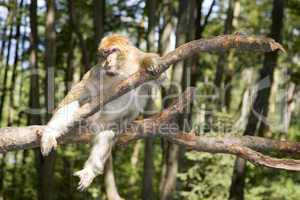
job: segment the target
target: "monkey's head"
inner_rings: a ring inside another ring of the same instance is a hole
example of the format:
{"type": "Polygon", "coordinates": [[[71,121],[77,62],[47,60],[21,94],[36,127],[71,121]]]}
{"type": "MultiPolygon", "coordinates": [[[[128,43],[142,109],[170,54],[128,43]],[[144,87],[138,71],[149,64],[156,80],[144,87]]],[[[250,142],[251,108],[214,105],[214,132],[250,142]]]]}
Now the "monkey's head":
{"type": "Polygon", "coordinates": [[[124,67],[124,62],[128,54],[129,46],[130,48],[130,43],[127,37],[121,35],[115,34],[104,37],[100,43],[98,50],[100,54],[102,63],[101,63],[105,70],[108,75],[114,76],[119,75],[122,71],[121,67],[124,67]]]}

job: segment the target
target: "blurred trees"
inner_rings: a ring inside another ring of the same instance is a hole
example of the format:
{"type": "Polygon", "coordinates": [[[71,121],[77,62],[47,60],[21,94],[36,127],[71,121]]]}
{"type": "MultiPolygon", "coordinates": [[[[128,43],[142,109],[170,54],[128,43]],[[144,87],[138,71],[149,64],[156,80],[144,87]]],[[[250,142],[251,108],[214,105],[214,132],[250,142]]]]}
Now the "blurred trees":
{"type": "MultiPolygon", "coordinates": [[[[276,67],[277,63],[278,52],[273,52],[271,53],[266,53],[265,55],[263,67],[261,68],[258,80],[257,87],[257,93],[254,101],[252,106],[253,110],[250,111],[249,116],[246,127],[244,133],[246,135],[253,135],[257,134],[262,137],[265,136],[266,131],[268,125],[266,121],[263,121],[268,115],[270,96],[274,78],[274,71],[276,67]]],[[[238,158],[236,159],[234,169],[230,191],[230,199],[240,200],[244,199],[245,171],[245,165],[246,161],[242,159],[238,158]]],[[[274,41],[281,42],[282,40],[282,35],[284,12],[284,8],[285,4],[283,0],[273,0],[272,22],[270,36],[276,40],[274,41]]]]}
{"type": "MultiPolygon", "coordinates": [[[[2,0],[0,4],[0,121],[1,127],[46,123],[52,111],[69,89],[97,59],[96,49],[100,40],[104,35],[115,32],[125,34],[144,51],[149,50],[163,54],[178,45],[196,38],[206,38],[226,33],[254,34],[269,35],[276,40],[282,42],[287,51],[286,55],[273,53],[265,55],[243,54],[233,51],[219,55],[203,54],[185,62],[176,64],[168,73],[170,80],[180,84],[183,88],[189,85],[195,85],[202,95],[196,101],[203,106],[189,117],[193,124],[193,128],[203,134],[240,134],[244,128],[236,123],[248,118],[248,124],[244,133],[254,134],[256,128],[261,136],[299,140],[299,100],[300,66],[299,62],[300,42],[299,12],[300,4],[298,0],[281,1],[220,0],[130,1],[114,0],[110,1],[100,0],[74,1],[49,0],[45,1],[27,0],[2,0]],[[269,76],[271,83],[267,88],[260,90],[254,99],[251,81],[256,79],[258,87],[265,76],[269,76]],[[254,110],[262,114],[269,122],[269,127],[258,121],[251,111],[252,105],[254,110]],[[287,91],[294,84],[293,95],[286,96],[287,91]],[[33,116],[28,113],[28,106],[37,111],[33,116]],[[216,92],[221,87],[226,89],[219,96],[216,92]],[[290,115],[289,129],[284,129],[286,122],[290,115]],[[284,116],[287,108],[292,112],[284,116]],[[253,77],[247,77],[250,70],[253,77]]],[[[114,153],[113,168],[105,177],[99,177],[85,193],[76,192],[77,179],[72,177],[72,172],[81,167],[88,155],[89,145],[70,145],[58,148],[55,162],[53,156],[41,159],[38,151],[27,150],[0,155],[0,199],[111,199],[105,194],[109,184],[113,184],[120,196],[126,199],[202,199],[299,199],[299,174],[295,173],[255,167],[251,164],[243,165],[239,181],[235,181],[238,174],[235,170],[231,187],[232,171],[235,163],[233,157],[229,156],[190,152],[172,144],[157,139],[143,143],[139,142],[135,145],[130,145],[123,150],[116,149],[114,153]]],[[[171,93],[179,93],[171,88],[163,88],[162,96],[171,93]]]]}

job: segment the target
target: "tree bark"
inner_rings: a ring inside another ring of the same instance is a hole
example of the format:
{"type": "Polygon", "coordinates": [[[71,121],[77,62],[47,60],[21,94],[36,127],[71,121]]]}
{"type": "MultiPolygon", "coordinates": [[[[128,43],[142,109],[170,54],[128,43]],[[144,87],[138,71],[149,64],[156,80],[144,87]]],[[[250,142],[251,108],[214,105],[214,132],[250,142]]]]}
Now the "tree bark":
{"type": "Polygon", "coordinates": [[[7,22],[8,22],[9,17],[7,17],[5,22],[4,27],[1,34],[1,41],[0,58],[2,61],[4,54],[4,50],[6,46],[6,41],[7,41],[5,37],[6,36],[7,28],[9,25],[7,22]]]}
{"type": "Polygon", "coordinates": [[[113,171],[113,161],[112,156],[110,156],[105,165],[104,177],[106,193],[108,200],[121,200],[124,198],[121,198],[117,190],[117,185],[116,187],[115,179],[113,171]]]}
{"type": "MultiPolygon", "coordinates": [[[[66,66],[65,77],[64,75],[65,88],[64,93],[66,96],[68,92],[72,85],[74,78],[74,69],[75,71],[73,64],[74,66],[74,49],[76,45],[76,42],[73,33],[73,20],[69,10],[69,20],[68,20],[70,32],[69,35],[70,40],[69,43],[69,50],[67,54],[66,66]]],[[[70,11],[70,8],[69,9],[70,11]]]]}
{"type": "Polygon", "coordinates": [[[0,172],[0,197],[4,199],[5,198],[4,193],[5,195],[4,190],[4,184],[5,172],[4,174],[6,163],[6,153],[3,153],[1,156],[1,163],[0,167],[1,165],[0,172]]]}
{"type": "MultiPolygon", "coordinates": [[[[30,85],[29,108],[31,109],[28,114],[28,124],[32,125],[37,124],[41,124],[40,108],[40,103],[39,94],[40,88],[39,84],[38,63],[38,59],[37,55],[38,49],[38,34],[37,25],[38,27],[37,20],[37,0],[31,0],[30,7],[30,31],[31,29],[30,36],[30,72],[31,70],[30,85]]],[[[48,185],[44,184],[44,181],[48,179],[49,176],[43,177],[42,170],[43,167],[40,162],[41,158],[40,150],[38,147],[35,151],[36,165],[38,176],[38,185],[37,187],[38,199],[43,200],[48,198],[53,193],[48,194],[47,189],[48,185]]]]}
{"type": "Polygon", "coordinates": [[[202,39],[191,41],[182,45],[174,50],[163,56],[157,59],[157,64],[150,70],[152,71],[141,69],[137,72],[126,79],[126,80],[114,83],[111,93],[105,96],[99,95],[94,98],[89,102],[81,106],[79,110],[74,114],[74,120],[70,122],[69,127],[73,127],[76,123],[82,119],[85,119],[92,115],[101,110],[106,103],[120,96],[137,87],[143,83],[148,81],[155,80],[173,64],[185,59],[189,58],[197,53],[204,52],[208,52],[212,53],[223,52],[229,49],[234,48],[239,51],[269,52],[280,50],[285,52],[284,48],[280,44],[269,38],[262,37],[248,36],[238,34],[234,35],[225,35],[216,37],[209,39],[202,39]]]}
{"type": "MultiPolygon", "coordinates": [[[[0,102],[0,121],[1,123],[3,119],[4,109],[4,105],[6,100],[8,88],[8,80],[9,62],[11,50],[11,45],[13,37],[13,29],[14,25],[13,25],[15,18],[15,13],[16,11],[14,6],[11,11],[10,9],[9,16],[9,25],[10,25],[8,41],[7,48],[6,60],[5,65],[4,73],[3,78],[1,95],[0,102]]],[[[13,1],[14,4],[16,4],[16,1],[13,1]]]]}
{"type": "Polygon", "coordinates": [[[94,26],[95,36],[94,36],[96,44],[98,44],[103,36],[104,34],[105,15],[105,0],[93,0],[93,20],[94,26]]]}
{"type": "MultiPolygon", "coordinates": [[[[46,110],[45,119],[47,121],[51,118],[51,113],[54,109],[54,101],[55,97],[54,86],[55,86],[54,79],[54,71],[56,56],[56,46],[55,42],[56,38],[55,23],[55,17],[56,11],[55,0],[47,0],[46,3],[47,8],[46,19],[46,36],[45,59],[44,57],[46,75],[45,78],[45,105],[46,110]]],[[[36,151],[36,157],[38,164],[39,186],[40,188],[38,196],[40,200],[48,200],[53,199],[53,193],[54,166],[56,157],[56,153],[54,151],[44,158],[38,148],[36,151]]]]}
{"type": "Polygon", "coordinates": [[[250,68],[249,69],[245,69],[242,73],[242,76],[246,77],[244,81],[245,81],[245,88],[243,94],[243,98],[242,96],[241,102],[238,109],[240,110],[240,116],[238,120],[234,123],[233,129],[239,130],[243,130],[245,129],[249,113],[250,113],[251,103],[251,87],[253,83],[253,77],[254,69],[250,68]]]}
{"type": "Polygon", "coordinates": [[[74,68],[73,63],[74,55],[74,51],[75,43],[72,32],[70,35],[70,37],[69,50],[67,54],[66,68],[65,73],[64,80],[65,86],[64,95],[65,93],[65,97],[69,91],[70,87],[71,88],[73,82],[74,68]]]}
{"type": "MultiPolygon", "coordinates": [[[[104,35],[105,12],[105,0],[93,0],[93,4],[94,8],[93,12],[94,16],[93,20],[95,32],[94,39],[96,42],[95,48],[94,52],[96,52],[97,46],[100,41],[104,35]]],[[[106,165],[104,173],[105,185],[106,193],[109,200],[120,200],[122,199],[119,194],[118,191],[115,181],[115,178],[113,168],[113,160],[112,155],[107,162],[106,165]]]]}
{"type": "MultiPolygon", "coordinates": [[[[82,62],[84,66],[84,71],[81,72],[85,72],[89,70],[91,66],[90,66],[88,49],[87,48],[86,42],[80,30],[80,20],[79,22],[80,17],[78,16],[77,11],[74,4],[77,2],[70,0],[68,0],[68,10],[70,19],[71,21],[73,31],[74,30],[77,37],[79,41],[79,45],[81,50],[82,58],[82,62]]],[[[84,74],[82,73],[81,73],[82,75],[84,74]]]]}
{"type": "MultiPolygon", "coordinates": [[[[144,200],[148,200],[155,199],[154,194],[153,186],[154,170],[154,143],[153,138],[149,138],[145,140],[144,155],[143,178],[142,199],[144,200]]],[[[155,28],[157,25],[157,17],[158,17],[155,11],[158,5],[158,1],[156,0],[148,0],[146,1],[146,5],[145,12],[147,13],[148,19],[147,42],[147,50],[150,51],[154,51],[156,42],[155,39],[155,28]]],[[[149,99],[148,103],[145,109],[147,111],[152,111],[150,112],[157,110],[157,108],[154,103],[154,99],[149,99]]],[[[152,94],[153,92],[153,88],[151,92],[152,94]]]]}
{"type": "MultiPolygon", "coordinates": [[[[171,46],[171,37],[175,32],[175,25],[174,14],[173,14],[175,9],[172,0],[164,0],[161,5],[162,9],[162,15],[161,17],[163,21],[163,25],[160,31],[159,40],[159,51],[161,55],[164,55],[173,48],[175,48],[171,46]]],[[[169,193],[169,189],[167,192],[166,185],[166,180],[169,176],[167,175],[168,171],[167,171],[169,166],[170,166],[167,159],[168,159],[169,155],[170,152],[168,147],[169,145],[168,141],[164,139],[161,139],[162,153],[163,154],[162,159],[161,181],[160,182],[160,199],[164,199],[166,194],[169,193]]],[[[171,74],[173,69],[172,68],[174,67],[170,67],[166,72],[167,76],[171,78],[172,80],[171,74]]],[[[161,88],[163,89],[162,94],[163,98],[166,93],[167,93],[169,88],[161,88]]]]}
{"type": "MultiPolygon", "coordinates": [[[[258,136],[263,136],[267,126],[262,120],[258,118],[257,114],[262,117],[266,118],[268,114],[269,100],[272,85],[273,81],[274,71],[277,62],[278,52],[274,52],[270,53],[266,53],[262,69],[261,68],[258,85],[259,90],[253,104],[253,108],[250,113],[246,127],[243,135],[251,135],[255,134],[258,129],[258,136]],[[267,78],[269,80],[269,84],[267,88],[263,80],[267,78]],[[258,128],[259,121],[261,122],[258,128]]],[[[229,199],[238,200],[244,200],[245,171],[246,162],[240,160],[235,162],[235,163],[232,181],[230,189],[230,194],[229,199]]],[[[274,40],[281,43],[283,24],[285,0],[273,0],[272,22],[271,29],[270,37],[276,39],[274,40]]]]}
{"type": "MultiPolygon", "coordinates": [[[[185,113],[187,108],[195,97],[195,88],[188,88],[171,106],[156,115],[143,120],[134,121],[124,133],[122,133],[118,139],[117,144],[124,145],[136,140],[156,136],[166,138],[172,142],[182,145],[191,150],[214,153],[222,153],[236,155],[257,164],[273,168],[300,171],[300,160],[286,159],[280,159],[268,156],[259,152],[277,152],[297,155],[300,151],[300,143],[295,142],[281,141],[251,136],[234,137],[206,136],[197,136],[194,131],[188,132],[183,132],[176,128],[167,129],[162,127],[169,127],[170,123],[174,123],[179,116],[185,113]]],[[[0,153],[4,153],[8,151],[20,149],[26,149],[39,146],[39,140],[45,126],[30,126],[28,127],[10,127],[0,129],[1,136],[0,141],[0,153]]],[[[59,144],[71,142],[87,142],[91,140],[92,136],[87,127],[81,126],[76,129],[71,130],[72,136],[65,136],[58,139],[59,144]]]]}
{"type": "Polygon", "coordinates": [[[97,57],[97,50],[99,42],[100,42],[104,35],[105,15],[106,0],[93,0],[93,16],[94,34],[94,40],[93,47],[91,51],[91,52],[95,52],[91,54],[93,62],[94,63],[96,63],[98,58],[97,57]]]}
{"type": "MultiPolygon", "coordinates": [[[[161,183],[161,193],[160,197],[162,200],[173,199],[173,193],[176,187],[176,178],[178,170],[179,160],[180,154],[184,153],[183,152],[183,148],[175,144],[167,142],[168,146],[166,156],[166,167],[164,176],[161,183]]],[[[187,41],[194,39],[194,30],[193,26],[195,6],[196,2],[194,1],[180,1],[179,10],[179,14],[177,27],[176,38],[176,45],[177,47],[181,45],[187,41]],[[186,30],[190,30],[187,35],[186,30]]],[[[188,61],[177,63],[173,68],[171,79],[172,84],[182,85],[181,90],[190,85],[191,71],[191,60],[188,61]]],[[[171,86],[170,91],[169,89],[168,94],[173,95],[178,95],[181,91],[177,91],[171,86]]],[[[177,121],[180,123],[184,122],[182,117],[177,121]]]]}
{"type": "Polygon", "coordinates": [[[30,80],[30,91],[29,104],[29,108],[32,109],[28,115],[28,124],[32,125],[37,124],[41,124],[41,120],[39,111],[40,107],[40,101],[38,97],[39,97],[40,91],[39,82],[37,53],[38,51],[38,42],[37,21],[37,0],[31,0],[30,7],[30,59],[29,57],[31,75],[30,80]]]}
{"type": "Polygon", "coordinates": [[[283,130],[286,134],[288,132],[291,120],[292,114],[294,110],[295,106],[294,97],[295,95],[296,85],[292,82],[288,84],[286,95],[286,98],[284,98],[284,102],[281,104],[284,104],[283,107],[281,116],[283,120],[283,130]]]}
{"type": "MultiPolygon", "coordinates": [[[[227,53],[222,53],[219,57],[217,64],[217,66],[214,83],[219,92],[219,97],[218,108],[221,110],[228,110],[230,105],[231,86],[230,86],[232,78],[232,73],[228,67],[228,62],[233,62],[233,60],[228,58],[230,58],[229,54],[233,53],[231,52],[227,53]],[[225,74],[224,87],[222,85],[223,77],[225,74]]],[[[229,34],[233,32],[235,27],[234,26],[234,20],[238,17],[236,12],[239,2],[239,0],[229,0],[228,3],[227,16],[224,25],[224,34],[229,34]]]]}
{"type": "Polygon", "coordinates": [[[11,79],[11,83],[9,91],[10,91],[9,100],[9,107],[11,108],[10,111],[7,122],[8,126],[12,126],[13,122],[14,119],[13,119],[15,108],[14,96],[15,82],[17,74],[17,67],[19,59],[19,42],[21,33],[20,32],[20,28],[22,17],[22,12],[21,12],[23,5],[23,0],[21,0],[18,9],[18,14],[16,22],[16,29],[15,40],[16,38],[15,51],[14,60],[12,74],[11,79]]]}
{"type": "Polygon", "coordinates": [[[46,37],[45,58],[46,78],[45,93],[46,93],[45,97],[46,115],[46,121],[48,121],[49,120],[54,109],[55,89],[54,77],[55,71],[54,71],[56,59],[56,42],[55,44],[56,38],[55,21],[56,9],[55,0],[47,0],[47,4],[46,25],[46,37]]]}

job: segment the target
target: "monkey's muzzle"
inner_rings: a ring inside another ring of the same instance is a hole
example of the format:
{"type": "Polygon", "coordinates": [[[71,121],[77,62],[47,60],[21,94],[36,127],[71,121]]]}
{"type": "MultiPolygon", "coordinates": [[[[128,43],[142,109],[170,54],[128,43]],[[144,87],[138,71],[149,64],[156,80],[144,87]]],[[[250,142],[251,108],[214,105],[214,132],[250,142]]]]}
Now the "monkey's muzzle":
{"type": "Polygon", "coordinates": [[[104,68],[107,75],[111,76],[115,76],[119,74],[117,70],[112,67],[109,66],[105,66],[104,68]]]}

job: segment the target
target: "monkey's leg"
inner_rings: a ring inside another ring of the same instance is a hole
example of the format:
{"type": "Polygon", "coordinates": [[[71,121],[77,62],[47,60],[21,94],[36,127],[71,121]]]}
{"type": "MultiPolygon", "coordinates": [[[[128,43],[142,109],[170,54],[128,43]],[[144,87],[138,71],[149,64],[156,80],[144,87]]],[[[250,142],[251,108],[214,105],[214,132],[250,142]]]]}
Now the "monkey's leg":
{"type": "Polygon", "coordinates": [[[74,173],[74,175],[79,177],[80,179],[77,189],[81,191],[85,190],[92,182],[94,178],[98,175],[103,174],[105,163],[109,157],[114,143],[114,138],[116,134],[111,130],[107,130],[101,132],[95,137],[93,146],[89,157],[87,161],[86,161],[83,169],[79,171],[74,173]]]}
{"type": "Polygon", "coordinates": [[[78,101],[74,101],[57,110],[47,125],[43,132],[41,139],[41,151],[43,155],[44,156],[48,155],[51,151],[51,150],[56,148],[57,147],[57,143],[56,138],[57,138],[63,135],[66,131],[70,122],[74,120],[74,118],[73,114],[79,109],[80,105],[78,101]]]}

